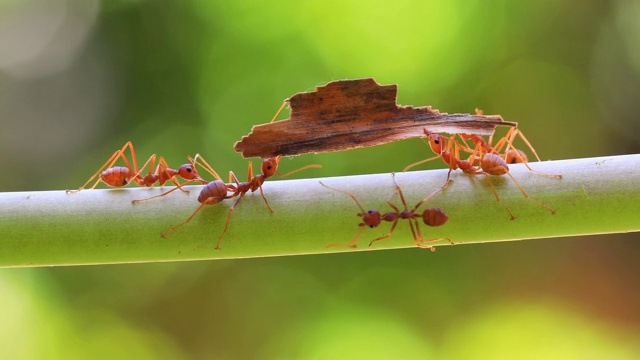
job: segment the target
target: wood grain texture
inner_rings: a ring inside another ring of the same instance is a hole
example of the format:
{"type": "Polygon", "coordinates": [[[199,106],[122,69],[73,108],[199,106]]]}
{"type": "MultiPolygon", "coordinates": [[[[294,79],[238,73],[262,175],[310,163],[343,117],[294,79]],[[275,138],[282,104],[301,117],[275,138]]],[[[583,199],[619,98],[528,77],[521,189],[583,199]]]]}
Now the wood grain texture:
{"type": "Polygon", "coordinates": [[[449,114],[440,112],[430,106],[418,107],[396,105],[397,85],[380,85],[372,78],[361,79],[333,81],[323,86],[316,87],[316,91],[298,93],[287,99],[291,110],[289,119],[254,126],[249,134],[235,144],[234,149],[245,157],[258,157],[265,158],[280,155],[289,156],[313,153],[331,152],[378,145],[401,140],[423,136],[423,128],[434,132],[459,133],[469,133],[483,135],[492,134],[496,126],[507,126],[516,127],[517,123],[504,121],[500,115],[449,114]]]}

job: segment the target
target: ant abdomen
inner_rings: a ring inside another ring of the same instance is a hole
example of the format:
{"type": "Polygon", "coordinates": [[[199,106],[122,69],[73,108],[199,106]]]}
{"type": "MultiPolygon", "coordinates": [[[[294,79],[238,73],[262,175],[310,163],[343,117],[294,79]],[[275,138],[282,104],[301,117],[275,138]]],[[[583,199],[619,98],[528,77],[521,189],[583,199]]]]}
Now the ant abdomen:
{"type": "Polygon", "coordinates": [[[127,185],[131,180],[134,175],[129,168],[120,166],[116,166],[107,169],[100,174],[100,178],[103,182],[109,186],[116,187],[122,187],[127,185]]]}
{"type": "Polygon", "coordinates": [[[525,153],[521,150],[513,150],[513,149],[507,151],[504,156],[505,160],[506,163],[511,164],[524,163],[528,162],[528,159],[525,153]]]}
{"type": "Polygon", "coordinates": [[[428,208],[430,209],[425,209],[422,215],[423,221],[426,225],[433,227],[441,226],[445,224],[449,219],[449,217],[445,211],[439,208],[428,208]]]}
{"type": "Polygon", "coordinates": [[[509,172],[509,168],[507,164],[504,159],[499,156],[495,154],[485,154],[482,159],[481,163],[480,163],[482,170],[489,174],[498,176],[503,175],[509,172]]]}
{"type": "Polygon", "coordinates": [[[202,189],[199,195],[197,200],[201,203],[214,204],[219,202],[225,199],[227,195],[227,186],[223,181],[219,180],[215,180],[206,184],[202,189]]]}

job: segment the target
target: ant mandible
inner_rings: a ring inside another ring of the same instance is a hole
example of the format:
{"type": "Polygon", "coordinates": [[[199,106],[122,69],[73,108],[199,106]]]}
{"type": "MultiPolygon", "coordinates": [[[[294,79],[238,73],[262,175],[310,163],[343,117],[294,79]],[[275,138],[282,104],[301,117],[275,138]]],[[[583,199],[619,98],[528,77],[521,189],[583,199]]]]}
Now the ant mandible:
{"type": "Polygon", "coordinates": [[[343,246],[355,247],[358,239],[365,227],[375,228],[383,221],[392,222],[389,232],[385,235],[372,240],[369,244],[370,247],[374,242],[386,239],[392,235],[399,220],[404,219],[408,220],[415,244],[421,248],[426,248],[435,251],[434,247],[425,243],[443,240],[447,240],[451,244],[455,243],[447,238],[423,239],[420,229],[418,219],[421,218],[426,225],[434,227],[443,225],[448,221],[449,217],[444,210],[437,208],[431,208],[425,209],[421,214],[417,209],[444,188],[440,188],[419,202],[411,209],[409,209],[401,189],[395,178],[395,173],[391,173],[396,191],[388,198],[387,203],[394,211],[385,213],[381,215],[378,210],[370,210],[365,212],[363,208],[354,195],[346,191],[329,186],[320,181],[321,185],[327,188],[344,194],[350,197],[362,211],[357,214],[363,221],[359,224],[360,230],[351,242],[346,244],[330,244],[326,247],[343,246]],[[402,212],[391,201],[397,192],[404,207],[402,212]]]}
{"type": "Polygon", "coordinates": [[[168,181],[174,183],[180,190],[184,191],[176,178],[181,177],[189,182],[196,182],[206,183],[200,177],[193,164],[184,164],[177,170],[170,168],[164,157],[159,157],[157,167],[153,171],[156,161],[156,154],[151,155],[141,168],[138,168],[137,159],[133,145],[130,140],[120,149],[115,152],[89,179],[86,183],[76,190],[67,190],[67,193],[71,193],[78,192],[85,189],[97,176],[98,178],[89,189],[94,189],[100,181],[112,187],[122,187],[128,185],[132,180],[140,186],[152,186],[157,182],[162,186],[168,181]],[[127,166],[113,166],[120,157],[127,166]],[[149,166],[149,173],[142,177],[140,173],[149,166]],[[131,164],[125,153],[128,148],[133,166],[131,164]]]}

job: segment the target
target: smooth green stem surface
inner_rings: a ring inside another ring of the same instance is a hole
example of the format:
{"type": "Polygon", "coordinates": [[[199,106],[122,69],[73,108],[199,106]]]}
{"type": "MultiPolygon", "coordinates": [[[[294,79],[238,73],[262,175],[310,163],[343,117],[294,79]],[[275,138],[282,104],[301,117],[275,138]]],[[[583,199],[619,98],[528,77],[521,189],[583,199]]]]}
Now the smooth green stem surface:
{"type": "MultiPolygon", "coordinates": [[[[275,256],[411,247],[415,246],[407,220],[401,218],[391,238],[368,245],[370,241],[387,233],[391,224],[384,222],[376,229],[364,228],[356,249],[345,247],[325,247],[331,243],[349,243],[359,231],[359,208],[347,195],[324,188],[318,182],[353,193],[366,210],[377,209],[382,213],[393,210],[385,203],[395,191],[390,173],[368,175],[296,180],[269,180],[262,186],[274,213],[269,212],[258,192],[247,194],[235,210],[219,251],[213,249],[222,232],[229,209],[236,199],[205,207],[192,221],[162,239],[160,233],[184,221],[198,206],[197,197],[201,186],[189,186],[189,195],[177,191],[165,197],[132,205],[131,200],[156,195],[170,188],[138,188],[91,190],[68,194],[62,191],[0,193],[0,267],[40,266],[143,262],[275,256]]],[[[513,221],[495,198],[485,177],[453,172],[451,185],[420,208],[440,207],[450,215],[450,222],[436,229],[420,223],[424,239],[446,237],[461,245],[472,243],[640,231],[640,155],[618,156],[530,163],[534,170],[564,175],[560,180],[530,172],[521,164],[510,166],[511,173],[531,197],[556,210],[554,215],[538,204],[525,198],[508,176],[492,177],[501,200],[517,217],[513,221]]],[[[445,183],[448,171],[443,169],[397,173],[396,177],[410,208],[445,183]]],[[[396,195],[391,201],[403,209],[396,195]]],[[[434,245],[447,245],[446,240],[434,245]]]]}

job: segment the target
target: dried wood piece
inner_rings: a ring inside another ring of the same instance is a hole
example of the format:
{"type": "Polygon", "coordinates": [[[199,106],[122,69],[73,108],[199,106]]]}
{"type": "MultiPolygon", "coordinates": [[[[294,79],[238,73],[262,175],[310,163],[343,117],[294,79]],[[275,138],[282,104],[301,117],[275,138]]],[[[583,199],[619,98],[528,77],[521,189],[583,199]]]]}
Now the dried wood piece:
{"type": "Polygon", "coordinates": [[[422,107],[400,106],[396,104],[397,85],[380,85],[372,78],[334,81],[322,86],[316,87],[316,91],[298,93],[286,100],[290,106],[290,118],[275,122],[253,126],[251,133],[235,144],[234,149],[245,157],[258,157],[265,158],[280,155],[286,156],[337,151],[379,145],[395,141],[424,136],[424,128],[432,132],[465,133],[484,135],[492,134],[496,126],[518,126],[513,122],[506,122],[498,115],[446,114],[427,106],[422,107]]]}

